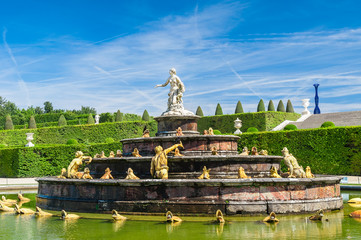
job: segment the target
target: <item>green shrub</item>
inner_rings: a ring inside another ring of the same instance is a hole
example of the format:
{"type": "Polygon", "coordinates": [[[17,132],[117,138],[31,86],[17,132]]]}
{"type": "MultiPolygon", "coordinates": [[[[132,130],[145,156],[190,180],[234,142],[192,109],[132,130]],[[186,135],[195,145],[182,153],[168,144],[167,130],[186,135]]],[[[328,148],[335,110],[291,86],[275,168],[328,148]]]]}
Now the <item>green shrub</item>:
{"type": "Polygon", "coordinates": [[[298,129],[296,125],[292,124],[288,124],[290,125],[285,126],[283,130],[288,130],[286,131],[291,130],[297,130],[298,129]]]}
{"type": "Polygon", "coordinates": [[[268,106],[268,111],[275,111],[275,109],[274,104],[272,100],[270,100],[268,106]]]}
{"type": "Polygon", "coordinates": [[[277,107],[277,111],[280,112],[286,112],[285,109],[284,105],[282,100],[280,100],[277,107]]]}
{"type": "Polygon", "coordinates": [[[286,112],[294,113],[294,109],[290,100],[287,101],[286,112]]]}
{"type": "Polygon", "coordinates": [[[261,112],[265,111],[265,106],[263,100],[264,99],[261,99],[258,104],[257,108],[257,112],[261,112]]]}
{"type": "Polygon", "coordinates": [[[123,113],[119,112],[121,111],[119,109],[116,114],[115,122],[116,121],[117,122],[121,122],[123,119],[123,113]]]}
{"type": "Polygon", "coordinates": [[[218,103],[216,108],[215,115],[223,115],[223,111],[220,104],[218,103]]]}
{"type": "Polygon", "coordinates": [[[13,130],[14,128],[11,116],[9,115],[7,115],[6,118],[5,126],[5,130],[13,130]]]}
{"type": "Polygon", "coordinates": [[[108,143],[113,143],[115,140],[113,138],[109,137],[105,139],[105,142],[108,143]]]}
{"type": "Polygon", "coordinates": [[[321,126],[321,128],[324,128],[335,127],[335,124],[334,123],[330,121],[328,121],[324,122],[321,126]]]}
{"type": "MultiPolygon", "coordinates": [[[[304,167],[310,166],[313,173],[321,174],[344,175],[361,175],[361,137],[361,127],[334,127],[330,128],[304,129],[296,131],[279,131],[252,133],[244,133],[238,142],[238,149],[240,153],[244,146],[250,147],[255,146],[259,149],[266,149],[270,155],[282,155],[282,148],[287,147],[291,154],[296,157],[300,165],[304,167]]],[[[287,170],[283,164],[283,171],[287,170]]]]}
{"type": "Polygon", "coordinates": [[[108,113],[101,113],[100,116],[99,122],[101,123],[110,122],[114,122],[114,114],[108,113]]]}
{"type": "Polygon", "coordinates": [[[8,146],[5,144],[0,144],[0,148],[4,148],[8,146]]]}
{"type": "Polygon", "coordinates": [[[95,124],[95,121],[92,114],[90,112],[87,119],[87,124],[95,124]]]}
{"type": "Polygon", "coordinates": [[[245,112],[243,110],[243,109],[242,105],[240,101],[238,101],[236,106],[235,113],[236,114],[245,112]]]}
{"type": "Polygon", "coordinates": [[[79,144],[77,140],[75,139],[70,139],[65,143],[68,145],[75,144],[79,144]]]}
{"type": "Polygon", "coordinates": [[[203,117],[204,115],[202,110],[200,106],[199,105],[196,111],[196,115],[199,116],[203,117]]]}
{"type": "Polygon", "coordinates": [[[145,121],[149,121],[150,119],[149,115],[147,111],[148,110],[144,110],[142,117],[142,120],[145,121]]]}
{"type": "Polygon", "coordinates": [[[213,129],[213,133],[216,135],[222,135],[222,134],[219,130],[215,129],[214,131],[213,129]]]}
{"type": "Polygon", "coordinates": [[[258,132],[258,129],[254,127],[251,127],[247,129],[247,132],[258,132]]]}
{"type": "Polygon", "coordinates": [[[240,130],[245,133],[249,127],[255,127],[261,131],[268,131],[279,125],[281,123],[286,120],[291,120],[296,121],[300,116],[300,114],[294,113],[272,112],[260,112],[258,113],[246,113],[225,115],[213,116],[207,116],[203,117],[198,120],[198,131],[202,132],[210,127],[220,130],[223,133],[233,133],[235,130],[234,126],[234,122],[238,117],[242,122],[242,126],[240,130]]]}
{"type": "Polygon", "coordinates": [[[58,126],[66,126],[67,124],[67,122],[64,115],[61,115],[59,118],[58,122],[58,126]]]}
{"type": "Polygon", "coordinates": [[[28,128],[31,129],[36,129],[37,128],[34,116],[31,116],[29,122],[28,128]]]}

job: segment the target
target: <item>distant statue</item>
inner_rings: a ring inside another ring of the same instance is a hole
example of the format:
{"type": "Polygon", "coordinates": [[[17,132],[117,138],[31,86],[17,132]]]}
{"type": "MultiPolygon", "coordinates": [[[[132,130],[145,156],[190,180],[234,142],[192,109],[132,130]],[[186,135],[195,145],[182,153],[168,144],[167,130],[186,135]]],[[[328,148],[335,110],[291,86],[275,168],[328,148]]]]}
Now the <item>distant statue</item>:
{"type": "Polygon", "coordinates": [[[136,157],[142,157],[140,154],[138,149],[136,148],[135,147],[132,153],[133,156],[136,157]]]}
{"type": "Polygon", "coordinates": [[[266,155],[267,156],[268,155],[268,151],[266,150],[261,150],[259,153],[259,155],[266,155]]]}
{"type": "Polygon", "coordinates": [[[177,148],[175,148],[174,153],[175,158],[176,157],[181,157],[185,155],[181,154],[179,149],[177,148]]]}
{"type": "Polygon", "coordinates": [[[306,173],[305,171],[306,178],[313,178],[316,177],[312,174],[311,169],[308,165],[306,168],[306,173]]]}
{"type": "Polygon", "coordinates": [[[289,168],[290,173],[288,177],[291,178],[305,178],[306,176],[306,175],[302,167],[302,166],[299,165],[297,160],[293,155],[289,153],[289,151],[285,146],[282,151],[282,152],[284,156],[284,161],[285,165],[289,168]]]}
{"type": "Polygon", "coordinates": [[[164,150],[161,146],[159,146],[155,147],[155,153],[156,155],[152,158],[150,172],[153,177],[153,178],[164,179],[168,179],[168,170],[169,168],[167,164],[167,154],[179,147],[183,147],[182,142],[179,143],[181,144],[176,144],[171,147],[164,150]]]}
{"type": "Polygon", "coordinates": [[[109,155],[109,158],[111,158],[115,157],[114,151],[111,151],[109,155]]]}
{"type": "Polygon", "coordinates": [[[209,135],[207,130],[204,130],[203,133],[203,135],[209,135]]]}
{"type": "Polygon", "coordinates": [[[114,179],[112,175],[111,176],[111,171],[109,167],[108,166],[105,170],[105,171],[104,175],[99,179],[114,179]]]}
{"type": "Polygon", "coordinates": [[[259,155],[256,147],[252,147],[251,151],[251,155],[259,155]]]}
{"type": "Polygon", "coordinates": [[[69,164],[67,172],[68,176],[66,177],[71,178],[76,178],[80,179],[84,173],[78,172],[79,168],[83,163],[83,160],[86,164],[90,164],[92,160],[92,157],[88,156],[83,156],[83,152],[79,151],[77,151],[75,155],[76,159],[75,157],[70,164],[69,164]]]}
{"type": "Polygon", "coordinates": [[[245,172],[243,167],[239,167],[238,174],[238,178],[244,179],[248,179],[252,177],[247,176],[245,172]]]}
{"type": "Polygon", "coordinates": [[[242,153],[239,155],[249,155],[249,151],[247,147],[244,147],[242,153]]]}
{"type": "Polygon", "coordinates": [[[150,137],[150,132],[147,128],[146,130],[144,130],[142,137],[142,138],[146,138],[150,137]]]}
{"type": "Polygon", "coordinates": [[[202,173],[198,178],[199,179],[210,179],[210,174],[209,176],[210,169],[207,169],[205,165],[203,168],[203,172],[202,173]]]}
{"type": "Polygon", "coordinates": [[[90,174],[90,169],[89,168],[85,168],[84,171],[84,172],[81,178],[84,179],[93,179],[93,178],[90,174]]]}
{"type": "Polygon", "coordinates": [[[272,166],[270,170],[270,177],[273,178],[282,178],[278,173],[278,171],[276,167],[272,166]]]}
{"type": "Polygon", "coordinates": [[[121,150],[117,150],[116,155],[116,157],[122,157],[122,153],[121,150]]]}
{"type": "Polygon", "coordinates": [[[170,76],[168,78],[164,84],[159,84],[155,86],[155,88],[162,87],[164,87],[170,84],[170,90],[168,94],[169,98],[168,99],[168,106],[167,111],[162,114],[163,116],[166,115],[194,115],[193,113],[184,109],[183,104],[183,100],[182,98],[185,91],[185,87],[183,83],[180,78],[176,75],[176,69],[172,67],[169,71],[170,76]]]}
{"type": "Polygon", "coordinates": [[[67,172],[66,168],[62,168],[61,170],[61,174],[58,176],[57,177],[57,178],[66,179],[67,177],[67,172]]]}
{"type": "Polygon", "coordinates": [[[218,155],[218,151],[216,147],[214,146],[212,147],[211,148],[211,154],[214,155],[218,155]]]}
{"type": "Polygon", "coordinates": [[[99,124],[100,115],[96,114],[98,115],[95,115],[95,124],[99,124]]]}
{"type": "Polygon", "coordinates": [[[127,179],[135,180],[140,178],[136,176],[131,168],[128,168],[127,173],[127,175],[125,179],[129,180],[127,179]]]}
{"type": "Polygon", "coordinates": [[[214,129],[210,127],[208,130],[208,135],[215,135],[213,130],[214,129]]]}
{"type": "Polygon", "coordinates": [[[176,136],[183,136],[184,135],[182,131],[182,128],[180,127],[179,126],[176,130],[176,136]]]}

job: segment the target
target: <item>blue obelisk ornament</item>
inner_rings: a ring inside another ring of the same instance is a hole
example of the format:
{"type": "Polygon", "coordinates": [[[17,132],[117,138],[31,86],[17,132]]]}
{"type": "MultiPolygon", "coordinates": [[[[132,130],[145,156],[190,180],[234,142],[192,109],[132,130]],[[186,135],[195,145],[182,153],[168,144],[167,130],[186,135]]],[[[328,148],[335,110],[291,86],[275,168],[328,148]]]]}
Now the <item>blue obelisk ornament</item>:
{"type": "Polygon", "coordinates": [[[315,88],[315,105],[314,114],[320,114],[321,112],[318,105],[319,103],[318,90],[319,84],[315,83],[317,84],[313,84],[313,85],[315,88]]]}

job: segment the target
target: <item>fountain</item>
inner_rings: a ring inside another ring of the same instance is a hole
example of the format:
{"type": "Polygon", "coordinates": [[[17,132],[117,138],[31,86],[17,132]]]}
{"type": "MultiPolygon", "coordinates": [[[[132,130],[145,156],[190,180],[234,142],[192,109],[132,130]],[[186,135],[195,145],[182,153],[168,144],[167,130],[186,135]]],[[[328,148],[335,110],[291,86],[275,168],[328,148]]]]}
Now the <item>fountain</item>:
{"type": "MultiPolygon", "coordinates": [[[[199,117],[184,109],[182,97],[185,90],[184,85],[176,74],[175,69],[171,69],[169,78],[166,83],[155,87],[163,87],[170,83],[170,88],[167,111],[155,119],[158,123],[158,131],[155,137],[148,137],[147,133],[138,138],[122,140],[123,148],[123,156],[95,158],[89,161],[90,175],[95,179],[85,179],[46,177],[38,178],[39,185],[37,197],[37,205],[43,209],[106,213],[115,209],[120,212],[133,213],[164,213],[168,211],[185,214],[213,214],[219,209],[227,215],[238,214],[292,213],[313,212],[320,209],[329,210],[339,209],[343,206],[339,185],[341,178],[335,177],[299,178],[270,178],[270,169],[276,170],[280,168],[283,156],[258,155],[257,150],[251,150],[256,155],[238,154],[237,145],[238,136],[230,135],[212,135],[211,128],[207,135],[200,135],[197,129],[197,121],[199,117]],[[99,179],[110,168],[113,179],[99,179]],[[203,177],[199,180],[204,168],[209,175],[210,179],[203,177]],[[139,149],[136,157],[132,155],[135,149],[139,149]],[[175,150],[176,154],[171,156],[171,150],[175,150]],[[128,177],[130,173],[137,177],[128,177]],[[240,171],[244,177],[239,177],[240,171]]],[[[300,170],[297,166],[292,170],[295,174],[300,170]]],[[[292,158],[288,161],[294,166],[292,158]]]]}

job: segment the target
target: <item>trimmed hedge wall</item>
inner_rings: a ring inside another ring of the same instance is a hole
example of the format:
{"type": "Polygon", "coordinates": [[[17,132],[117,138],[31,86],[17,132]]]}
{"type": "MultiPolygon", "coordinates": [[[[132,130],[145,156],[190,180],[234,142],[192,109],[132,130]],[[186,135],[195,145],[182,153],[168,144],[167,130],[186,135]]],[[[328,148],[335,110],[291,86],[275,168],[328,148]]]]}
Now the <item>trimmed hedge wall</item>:
{"type": "Polygon", "coordinates": [[[126,122],[104,123],[93,125],[81,125],[73,126],[53,127],[32,129],[6,130],[0,131],[0,144],[6,144],[10,146],[24,146],[27,142],[25,133],[30,132],[34,132],[34,144],[65,144],[68,139],[75,139],[80,143],[104,143],[106,138],[112,137],[115,141],[127,138],[141,137],[145,126],[150,130],[151,136],[154,136],[157,130],[157,124],[154,120],[150,122],[138,121],[126,122]]]}
{"type": "Polygon", "coordinates": [[[121,149],[121,143],[117,142],[116,143],[84,145],[62,145],[42,147],[42,146],[14,148],[0,149],[0,177],[27,177],[50,176],[59,175],[62,168],[66,168],[75,156],[75,151],[83,151],[84,154],[92,157],[97,153],[104,151],[106,155],[109,155],[110,151],[116,152],[116,150],[121,149]]]}
{"type": "MultiPolygon", "coordinates": [[[[334,127],[336,128],[318,129],[311,129],[291,131],[264,132],[262,133],[245,133],[239,136],[241,137],[238,143],[238,149],[241,153],[243,147],[247,146],[250,150],[254,145],[259,150],[266,149],[270,155],[282,155],[281,150],[285,147],[296,157],[300,165],[304,167],[310,166],[313,173],[324,174],[347,175],[361,175],[361,127],[334,127]]],[[[284,165],[282,170],[286,170],[284,165]]]]}
{"type": "Polygon", "coordinates": [[[242,122],[242,126],[240,130],[243,132],[246,132],[248,128],[253,127],[257,128],[260,131],[268,131],[272,129],[281,123],[285,120],[297,120],[301,115],[296,113],[274,112],[258,112],[256,113],[244,113],[227,115],[213,116],[202,117],[202,118],[198,120],[198,131],[202,133],[205,130],[209,129],[209,127],[220,130],[223,133],[232,133],[236,130],[234,127],[234,122],[238,117],[242,122]]]}

